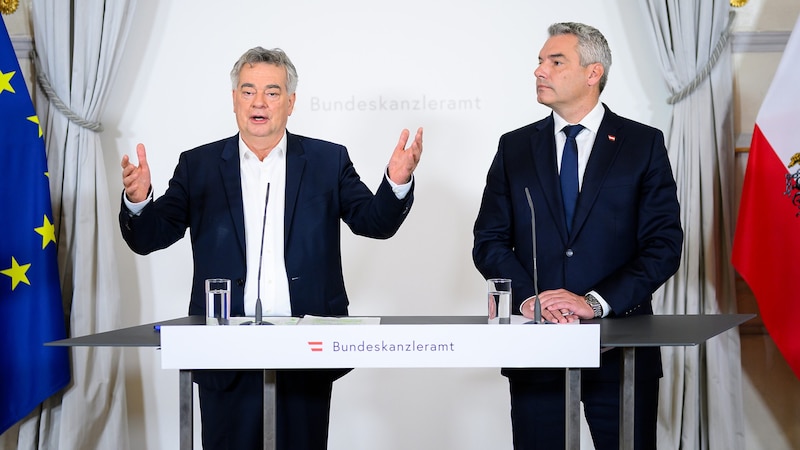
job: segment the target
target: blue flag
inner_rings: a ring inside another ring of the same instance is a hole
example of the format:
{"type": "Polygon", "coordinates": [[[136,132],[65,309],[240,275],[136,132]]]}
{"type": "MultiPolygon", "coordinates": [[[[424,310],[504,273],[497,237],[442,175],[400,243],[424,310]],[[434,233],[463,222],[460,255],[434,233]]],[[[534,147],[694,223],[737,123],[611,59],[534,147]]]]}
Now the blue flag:
{"type": "Polygon", "coordinates": [[[56,235],[53,222],[43,133],[4,22],[0,20],[0,135],[0,319],[0,434],[29,414],[44,400],[68,384],[71,379],[67,347],[45,347],[44,343],[65,338],[65,318],[58,275],[56,235]]]}

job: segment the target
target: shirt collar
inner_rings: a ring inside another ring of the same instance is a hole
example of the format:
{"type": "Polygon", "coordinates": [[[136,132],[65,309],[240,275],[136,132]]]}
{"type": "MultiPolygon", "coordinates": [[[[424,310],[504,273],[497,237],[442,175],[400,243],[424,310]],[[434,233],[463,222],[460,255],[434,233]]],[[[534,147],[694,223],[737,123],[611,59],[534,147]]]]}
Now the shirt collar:
{"type": "MultiPolygon", "coordinates": [[[[270,152],[268,158],[274,154],[278,157],[282,157],[286,154],[287,140],[287,133],[285,130],[281,139],[277,145],[270,152]]],[[[244,161],[246,157],[247,158],[254,158],[255,154],[248,148],[246,144],[239,134],[239,154],[240,160],[244,161]]]]}
{"type": "MultiPolygon", "coordinates": [[[[603,119],[605,111],[605,109],[599,100],[595,107],[585,116],[578,122],[580,124],[593,133],[596,134],[603,119]]],[[[555,134],[558,134],[562,130],[564,126],[571,125],[576,125],[569,123],[554,111],[553,112],[555,134]]]]}

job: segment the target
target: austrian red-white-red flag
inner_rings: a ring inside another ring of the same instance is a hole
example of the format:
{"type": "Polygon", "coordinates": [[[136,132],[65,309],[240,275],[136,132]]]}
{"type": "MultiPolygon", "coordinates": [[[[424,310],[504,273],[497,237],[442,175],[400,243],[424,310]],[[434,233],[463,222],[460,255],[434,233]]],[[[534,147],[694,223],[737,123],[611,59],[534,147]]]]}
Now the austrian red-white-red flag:
{"type": "Polygon", "coordinates": [[[800,274],[800,163],[800,61],[800,19],[798,19],[756,119],[744,181],[733,249],[733,265],[754,293],[764,325],[796,376],[800,379],[800,300],[798,293],[800,274]]]}

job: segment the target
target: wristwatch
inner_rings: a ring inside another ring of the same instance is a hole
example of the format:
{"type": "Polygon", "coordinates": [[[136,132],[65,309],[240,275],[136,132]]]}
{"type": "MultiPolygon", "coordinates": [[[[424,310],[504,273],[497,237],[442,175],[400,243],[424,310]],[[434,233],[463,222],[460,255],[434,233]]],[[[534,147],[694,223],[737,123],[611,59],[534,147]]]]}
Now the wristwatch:
{"type": "Polygon", "coordinates": [[[602,317],[603,311],[602,306],[596,297],[592,293],[587,293],[584,297],[586,302],[592,309],[594,313],[594,318],[602,317]]]}

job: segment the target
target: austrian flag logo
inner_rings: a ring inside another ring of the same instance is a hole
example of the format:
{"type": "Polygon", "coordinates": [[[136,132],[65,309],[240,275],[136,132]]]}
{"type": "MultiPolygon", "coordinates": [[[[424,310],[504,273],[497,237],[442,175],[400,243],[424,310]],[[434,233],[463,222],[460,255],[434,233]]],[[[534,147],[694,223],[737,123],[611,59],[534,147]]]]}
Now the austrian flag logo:
{"type": "MultiPolygon", "coordinates": [[[[784,195],[790,197],[792,204],[800,210],[800,168],[793,173],[786,173],[786,188],[784,195]]],[[[792,157],[787,167],[790,169],[796,165],[800,165],[800,153],[795,153],[792,157]]],[[[800,212],[799,210],[795,217],[800,217],[800,212]]]]}
{"type": "Polygon", "coordinates": [[[309,341],[307,342],[309,346],[309,347],[312,352],[322,352],[323,350],[323,342],[321,341],[309,341]]]}

